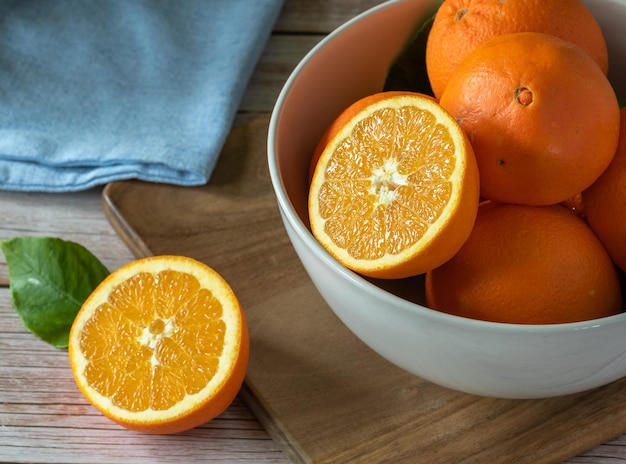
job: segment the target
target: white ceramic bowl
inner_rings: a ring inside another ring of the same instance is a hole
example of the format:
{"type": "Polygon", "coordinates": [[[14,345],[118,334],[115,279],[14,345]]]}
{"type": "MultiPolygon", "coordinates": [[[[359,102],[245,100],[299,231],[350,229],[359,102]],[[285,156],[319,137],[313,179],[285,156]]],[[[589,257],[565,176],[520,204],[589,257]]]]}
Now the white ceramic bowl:
{"type": "MultiPolygon", "coordinates": [[[[362,96],[381,90],[390,65],[408,39],[415,26],[421,23],[433,6],[431,0],[392,0],[361,14],[329,35],[304,58],[287,81],[278,99],[271,119],[268,137],[268,159],[271,178],[285,228],[300,259],[318,290],[335,313],[356,336],[386,359],[409,372],[443,386],[478,395],[511,398],[534,398],[555,396],[578,392],[607,384],[626,375],[626,314],[580,323],[539,326],[529,326],[483,322],[440,313],[424,306],[423,281],[420,277],[399,282],[368,280],[340,265],[314,239],[308,227],[307,206],[307,175],[311,154],[321,134],[340,111],[362,96]]],[[[626,96],[626,42],[622,29],[626,21],[626,2],[622,0],[585,0],[588,6],[603,28],[609,48],[611,70],[609,76],[619,93],[626,96]]]]}

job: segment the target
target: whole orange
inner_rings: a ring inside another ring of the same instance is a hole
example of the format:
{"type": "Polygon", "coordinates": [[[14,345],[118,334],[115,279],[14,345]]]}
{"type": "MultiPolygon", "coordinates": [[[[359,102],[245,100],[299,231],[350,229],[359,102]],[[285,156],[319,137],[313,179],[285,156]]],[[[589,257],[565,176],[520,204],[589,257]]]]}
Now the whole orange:
{"type": "Polygon", "coordinates": [[[593,185],[583,192],[582,199],[588,223],[605,246],[615,262],[621,269],[626,271],[626,108],[621,108],[621,126],[619,144],[615,156],[607,169],[593,185]]]}
{"type": "Polygon", "coordinates": [[[577,44],[587,52],[606,74],[608,67],[608,55],[606,43],[601,29],[594,17],[580,0],[445,0],[438,10],[428,37],[426,52],[426,62],[429,79],[435,96],[440,97],[452,72],[476,46],[496,36],[517,32],[540,32],[547,33],[577,44]]]}
{"type": "Polygon", "coordinates": [[[457,67],[440,99],[440,104],[454,116],[468,135],[475,151],[481,178],[481,194],[484,198],[502,202],[535,205],[553,204],[566,200],[590,186],[608,166],[615,152],[619,134],[619,106],[613,87],[594,61],[579,46],[546,34],[526,32],[499,36],[480,45],[457,67]]]}
{"type": "Polygon", "coordinates": [[[616,314],[621,311],[621,290],[616,269],[603,246],[585,222],[565,208],[555,205],[537,207],[496,203],[488,201],[481,203],[472,234],[458,253],[449,262],[426,274],[426,295],[428,307],[464,317],[497,322],[535,324],[566,323],[594,319],[616,314]]]}

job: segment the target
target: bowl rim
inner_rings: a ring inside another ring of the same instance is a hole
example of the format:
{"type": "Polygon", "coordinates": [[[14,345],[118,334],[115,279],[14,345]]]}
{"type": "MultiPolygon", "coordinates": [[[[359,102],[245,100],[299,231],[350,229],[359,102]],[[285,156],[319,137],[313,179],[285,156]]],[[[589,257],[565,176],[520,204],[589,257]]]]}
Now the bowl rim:
{"type": "Polygon", "coordinates": [[[506,334],[534,333],[541,335],[554,335],[574,331],[605,328],[609,326],[626,324],[626,311],[610,316],[578,322],[551,324],[520,324],[496,322],[473,319],[446,313],[412,302],[381,288],[357,273],[346,268],[337,261],[319,244],[295,210],[286,190],[277,161],[275,142],[280,120],[281,110],[295,82],[314,56],[345,30],[350,28],[365,18],[391,6],[408,0],[388,0],[361,13],[339,26],[320,41],[302,58],[283,85],[275,104],[270,117],[267,141],[267,158],[270,178],[282,217],[287,220],[302,242],[314,255],[323,260],[334,273],[350,281],[362,291],[377,298],[381,298],[408,313],[425,318],[439,324],[452,324],[462,330],[489,332],[495,332],[506,334]]]}

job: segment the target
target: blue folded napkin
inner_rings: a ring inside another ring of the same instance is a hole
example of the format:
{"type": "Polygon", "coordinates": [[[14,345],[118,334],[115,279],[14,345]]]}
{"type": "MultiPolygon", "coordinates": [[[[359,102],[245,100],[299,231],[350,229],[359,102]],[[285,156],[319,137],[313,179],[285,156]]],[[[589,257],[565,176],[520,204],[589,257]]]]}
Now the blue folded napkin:
{"type": "Polygon", "coordinates": [[[77,191],[116,180],[133,178],[182,185],[202,185],[208,181],[231,125],[249,79],[280,11],[283,0],[2,0],[0,4],[0,189],[28,191],[77,191]]]}

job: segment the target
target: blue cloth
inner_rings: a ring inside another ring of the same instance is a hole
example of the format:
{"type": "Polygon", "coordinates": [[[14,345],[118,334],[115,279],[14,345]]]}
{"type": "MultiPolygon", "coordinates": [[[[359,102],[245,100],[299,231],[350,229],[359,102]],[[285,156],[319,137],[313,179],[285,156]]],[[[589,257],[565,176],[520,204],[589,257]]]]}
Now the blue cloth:
{"type": "Polygon", "coordinates": [[[231,125],[245,89],[279,13],[283,0],[0,0],[0,189],[28,191],[77,191],[116,180],[133,178],[182,185],[202,185],[208,181],[231,125]]]}

